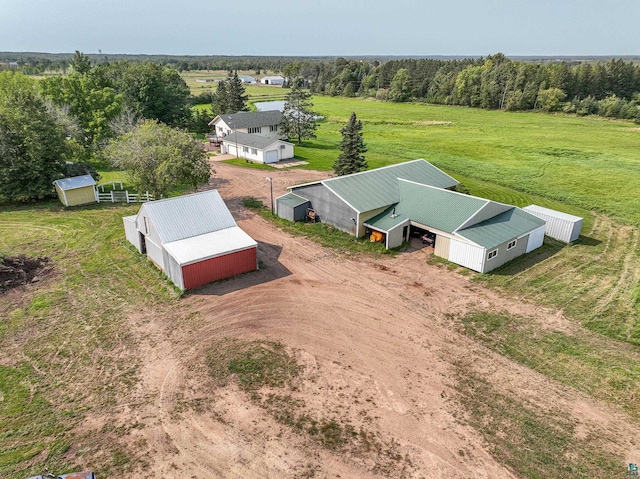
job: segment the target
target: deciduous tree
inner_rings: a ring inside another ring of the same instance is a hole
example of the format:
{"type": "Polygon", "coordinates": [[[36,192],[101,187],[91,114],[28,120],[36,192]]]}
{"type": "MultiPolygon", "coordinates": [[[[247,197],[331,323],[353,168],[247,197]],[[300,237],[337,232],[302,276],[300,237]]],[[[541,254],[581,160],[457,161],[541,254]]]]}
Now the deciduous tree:
{"type": "Polygon", "coordinates": [[[362,127],[362,122],[357,119],[355,112],[353,112],[346,126],[341,129],[342,136],[342,140],[339,148],[341,152],[333,167],[335,174],[339,176],[365,171],[368,167],[364,154],[367,150],[363,140],[362,127]]]}
{"type": "Polygon", "coordinates": [[[46,197],[54,194],[52,182],[63,176],[67,152],[64,129],[49,112],[35,82],[19,73],[3,72],[0,76],[0,198],[9,201],[27,201],[46,197]]]}
{"type": "Polygon", "coordinates": [[[153,120],[144,120],[132,131],[112,140],[104,152],[105,157],[116,167],[126,171],[132,184],[140,191],[151,191],[157,199],[164,196],[173,188],[185,183],[195,188],[199,185],[207,182],[212,173],[202,143],[196,141],[188,134],[153,120]]]}
{"type": "Polygon", "coordinates": [[[391,82],[389,93],[389,99],[394,102],[407,102],[411,97],[411,79],[407,69],[402,68],[396,73],[391,82]]]}

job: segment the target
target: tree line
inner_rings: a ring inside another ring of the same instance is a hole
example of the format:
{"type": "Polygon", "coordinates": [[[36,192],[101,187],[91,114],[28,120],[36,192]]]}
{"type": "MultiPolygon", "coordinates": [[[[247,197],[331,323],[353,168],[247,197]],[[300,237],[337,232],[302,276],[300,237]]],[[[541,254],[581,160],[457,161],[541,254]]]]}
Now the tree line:
{"type": "MultiPolygon", "coordinates": [[[[94,66],[116,62],[139,63],[152,63],[179,71],[228,70],[254,71],[257,75],[264,71],[271,71],[280,72],[290,63],[299,61],[312,62],[324,62],[331,61],[331,57],[294,57],[276,56],[272,57],[250,56],[225,56],[221,55],[201,56],[109,54],[84,54],[94,66]]],[[[72,67],[74,59],[74,53],[53,54],[45,53],[22,53],[0,52],[0,69],[2,69],[2,64],[12,62],[17,64],[16,70],[28,75],[40,75],[46,72],[56,71],[67,73],[72,67]]]]}
{"type": "Polygon", "coordinates": [[[640,65],[615,58],[605,63],[535,63],[511,60],[500,53],[486,58],[457,60],[415,59],[392,60],[384,63],[360,61],[339,58],[330,63],[300,63],[296,72],[307,79],[311,92],[333,96],[360,97],[373,97],[394,102],[421,101],[438,104],[468,106],[488,109],[564,111],[581,115],[594,114],[640,121],[640,65]]]}

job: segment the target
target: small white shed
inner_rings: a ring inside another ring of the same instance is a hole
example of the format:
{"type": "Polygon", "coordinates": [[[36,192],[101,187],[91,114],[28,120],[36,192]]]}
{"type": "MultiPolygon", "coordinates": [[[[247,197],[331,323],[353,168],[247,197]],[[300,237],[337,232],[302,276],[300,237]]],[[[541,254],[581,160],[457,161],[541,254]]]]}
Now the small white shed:
{"type": "Polygon", "coordinates": [[[523,209],[529,213],[546,221],[545,235],[563,242],[569,243],[578,239],[580,234],[583,218],[547,208],[535,205],[529,205],[523,209]]]}

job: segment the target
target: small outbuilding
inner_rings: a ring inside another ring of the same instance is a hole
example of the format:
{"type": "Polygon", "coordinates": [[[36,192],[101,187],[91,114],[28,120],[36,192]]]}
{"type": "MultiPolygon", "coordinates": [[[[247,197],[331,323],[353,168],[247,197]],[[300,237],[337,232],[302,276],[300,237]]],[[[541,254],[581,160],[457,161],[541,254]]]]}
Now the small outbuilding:
{"type": "Polygon", "coordinates": [[[258,269],[256,241],[239,228],[216,189],[203,192],[146,203],[141,208],[137,215],[123,218],[126,237],[140,253],[146,254],[178,287],[184,290],[192,289],[209,283],[258,269]]]}
{"type": "Polygon", "coordinates": [[[242,83],[255,85],[257,82],[256,78],[249,75],[239,75],[238,77],[242,83]]]}
{"type": "Polygon", "coordinates": [[[275,76],[266,76],[261,79],[261,83],[265,85],[268,85],[281,86],[284,84],[285,80],[282,76],[277,75],[275,76]]]}
{"type": "Polygon", "coordinates": [[[308,209],[311,209],[311,202],[307,199],[292,193],[289,193],[277,198],[276,203],[276,214],[280,217],[294,222],[303,221],[308,217],[308,209]]]}
{"type": "Polygon", "coordinates": [[[530,205],[522,209],[537,217],[542,219],[546,222],[545,235],[563,242],[570,243],[577,240],[580,234],[583,218],[572,215],[551,209],[535,205],[530,205]]]}
{"type": "Polygon", "coordinates": [[[53,182],[54,186],[59,199],[66,207],[93,203],[97,201],[96,196],[95,181],[91,175],[83,175],[75,177],[60,179],[53,182]]]}
{"type": "Polygon", "coordinates": [[[282,160],[291,159],[294,157],[294,144],[283,140],[252,134],[235,132],[222,138],[221,152],[237,156],[237,157],[260,163],[275,163],[282,160]]]}

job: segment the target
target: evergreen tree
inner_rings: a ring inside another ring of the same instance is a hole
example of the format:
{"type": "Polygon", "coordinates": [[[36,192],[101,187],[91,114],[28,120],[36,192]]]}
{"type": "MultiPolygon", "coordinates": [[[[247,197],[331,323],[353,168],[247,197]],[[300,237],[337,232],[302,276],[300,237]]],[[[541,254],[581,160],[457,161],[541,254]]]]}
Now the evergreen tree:
{"type": "Polygon", "coordinates": [[[333,167],[335,174],[339,176],[365,171],[368,167],[364,154],[367,150],[363,140],[362,127],[362,122],[356,118],[355,112],[353,112],[346,126],[341,129],[342,136],[342,140],[339,148],[341,152],[333,167]]]}
{"type": "Polygon", "coordinates": [[[218,82],[216,90],[212,104],[212,111],[218,114],[222,114],[231,113],[229,105],[229,96],[227,86],[227,82],[224,80],[218,82]]]}
{"type": "Polygon", "coordinates": [[[310,93],[302,89],[302,81],[298,80],[293,81],[292,90],[285,96],[286,100],[281,122],[279,126],[281,135],[290,138],[296,138],[299,145],[305,139],[315,138],[316,122],[316,113],[311,110],[313,106],[310,93]]]}
{"type": "Polygon", "coordinates": [[[247,100],[248,102],[248,97],[245,93],[245,89],[243,84],[237,74],[237,70],[232,73],[230,73],[227,79],[228,86],[227,87],[229,102],[230,113],[235,113],[241,111],[248,111],[247,100]]]}
{"type": "Polygon", "coordinates": [[[73,58],[71,61],[71,65],[75,71],[80,74],[84,74],[88,73],[91,69],[91,63],[89,57],[85,55],[80,51],[76,50],[73,58]]]}
{"type": "Polygon", "coordinates": [[[248,110],[247,103],[248,97],[245,93],[245,89],[236,72],[230,71],[227,78],[218,83],[212,107],[214,112],[221,114],[235,113],[248,110]]]}

